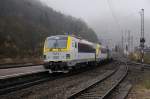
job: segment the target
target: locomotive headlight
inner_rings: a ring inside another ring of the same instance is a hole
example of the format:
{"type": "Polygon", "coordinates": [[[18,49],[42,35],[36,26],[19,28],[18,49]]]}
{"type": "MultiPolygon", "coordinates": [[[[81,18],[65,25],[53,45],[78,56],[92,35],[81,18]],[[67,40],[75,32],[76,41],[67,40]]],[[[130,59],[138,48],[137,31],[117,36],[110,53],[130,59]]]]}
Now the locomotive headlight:
{"type": "Polygon", "coordinates": [[[70,54],[66,54],[66,59],[70,59],[70,54]]]}

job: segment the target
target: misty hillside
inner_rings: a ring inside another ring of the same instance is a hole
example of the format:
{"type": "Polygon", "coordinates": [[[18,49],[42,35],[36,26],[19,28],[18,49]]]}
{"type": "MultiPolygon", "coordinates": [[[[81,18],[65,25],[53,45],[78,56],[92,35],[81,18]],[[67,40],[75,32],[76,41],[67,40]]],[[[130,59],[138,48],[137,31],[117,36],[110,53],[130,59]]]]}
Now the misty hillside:
{"type": "Polygon", "coordinates": [[[97,41],[97,37],[92,29],[89,28],[82,20],[69,16],[67,16],[53,10],[53,9],[46,6],[42,4],[37,0],[0,0],[0,58],[5,57],[22,57],[39,56],[42,54],[42,50],[43,44],[45,37],[52,35],[63,34],[66,32],[72,32],[76,34],[74,35],[79,35],[82,37],[91,41],[97,41]]]}

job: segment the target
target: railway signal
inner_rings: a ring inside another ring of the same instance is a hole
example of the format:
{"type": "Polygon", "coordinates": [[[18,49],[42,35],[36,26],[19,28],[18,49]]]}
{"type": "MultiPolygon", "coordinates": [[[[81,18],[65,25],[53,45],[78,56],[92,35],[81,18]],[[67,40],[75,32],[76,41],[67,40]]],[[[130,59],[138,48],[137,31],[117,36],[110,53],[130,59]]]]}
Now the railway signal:
{"type": "Polygon", "coordinates": [[[144,34],[144,9],[141,9],[140,13],[141,19],[141,33],[140,42],[141,56],[141,61],[143,64],[144,60],[144,45],[145,41],[144,34]]]}

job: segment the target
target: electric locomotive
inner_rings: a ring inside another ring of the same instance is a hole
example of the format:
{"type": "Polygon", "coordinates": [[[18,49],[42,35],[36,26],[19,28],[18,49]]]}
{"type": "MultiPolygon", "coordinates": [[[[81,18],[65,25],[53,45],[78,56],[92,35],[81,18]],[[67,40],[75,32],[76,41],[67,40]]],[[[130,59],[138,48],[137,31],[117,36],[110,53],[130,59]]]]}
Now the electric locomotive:
{"type": "MultiPolygon", "coordinates": [[[[80,38],[70,35],[57,35],[55,36],[51,36],[46,38],[44,46],[44,65],[45,69],[48,69],[50,73],[57,72],[67,72],[71,69],[75,68],[81,65],[76,65],[79,64],[95,64],[99,63],[102,58],[104,59],[105,57],[105,55],[101,53],[101,48],[100,44],[96,44],[80,38]]],[[[105,54],[107,54],[106,52],[105,54]]]]}

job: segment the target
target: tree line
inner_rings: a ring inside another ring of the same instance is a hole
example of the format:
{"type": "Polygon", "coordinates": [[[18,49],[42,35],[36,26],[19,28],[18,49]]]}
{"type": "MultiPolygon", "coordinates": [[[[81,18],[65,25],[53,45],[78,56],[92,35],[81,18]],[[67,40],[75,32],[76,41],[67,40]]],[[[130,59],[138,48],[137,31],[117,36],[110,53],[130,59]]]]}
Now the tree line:
{"type": "Polygon", "coordinates": [[[80,35],[82,37],[91,41],[95,42],[97,41],[97,37],[95,33],[92,29],[88,27],[86,23],[80,19],[74,18],[75,17],[65,15],[59,12],[57,12],[51,8],[47,6],[46,6],[39,1],[35,0],[0,0],[0,58],[9,57],[22,57],[41,56],[42,54],[42,50],[44,41],[47,36],[63,34],[67,32],[69,32],[73,33],[78,36],[80,35]]]}

